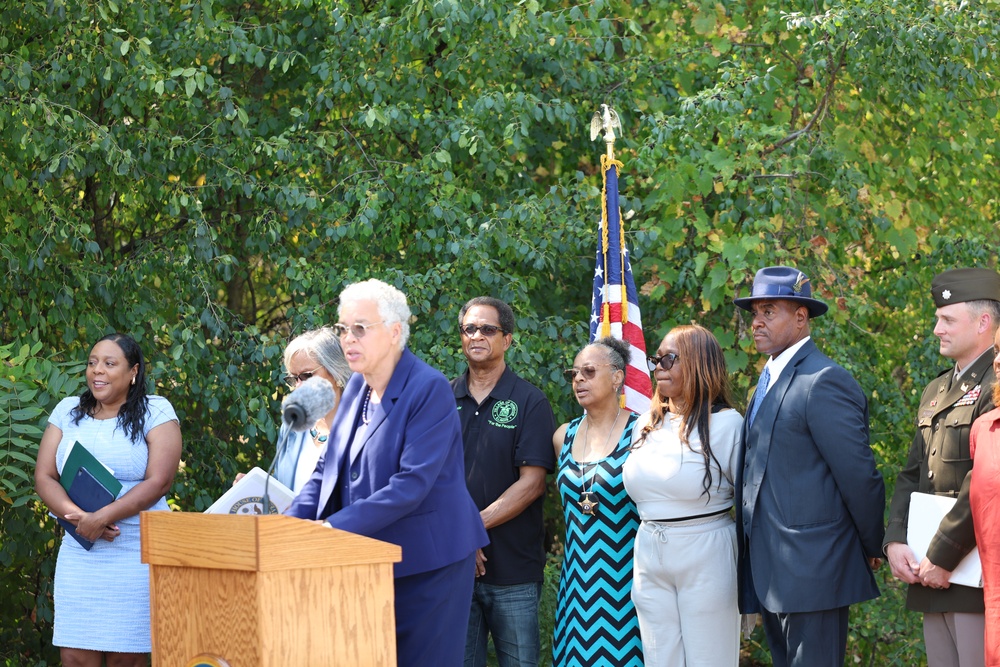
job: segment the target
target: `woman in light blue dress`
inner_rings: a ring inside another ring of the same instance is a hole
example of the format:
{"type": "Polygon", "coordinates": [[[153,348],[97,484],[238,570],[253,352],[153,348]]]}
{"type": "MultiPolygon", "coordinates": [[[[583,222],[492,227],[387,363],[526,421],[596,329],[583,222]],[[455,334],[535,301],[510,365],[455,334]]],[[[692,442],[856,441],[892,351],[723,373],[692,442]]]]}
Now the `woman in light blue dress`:
{"type": "Polygon", "coordinates": [[[176,414],[166,398],[146,394],[145,362],[136,341],[122,334],[110,334],[96,343],[91,351],[86,370],[87,390],[80,396],[63,399],[51,414],[40,444],[35,472],[36,490],[52,514],[74,524],[77,534],[95,543],[88,552],[69,534],[63,536],[57,561],[54,584],[55,615],[53,644],[59,646],[63,667],[115,667],[145,667],[151,650],[148,566],[140,562],[139,511],[168,509],[165,494],[172,485],[181,454],[181,435],[176,414]],[[114,501],[95,512],[85,512],[69,498],[59,480],[72,446],[84,446],[121,481],[122,489],[114,501]]]}

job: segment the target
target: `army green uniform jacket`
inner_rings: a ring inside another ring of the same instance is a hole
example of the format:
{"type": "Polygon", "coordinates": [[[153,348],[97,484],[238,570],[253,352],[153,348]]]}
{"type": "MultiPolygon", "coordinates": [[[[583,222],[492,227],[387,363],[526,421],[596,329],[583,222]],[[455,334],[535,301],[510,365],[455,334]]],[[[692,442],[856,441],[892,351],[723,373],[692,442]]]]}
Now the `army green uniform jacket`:
{"type": "MultiPolygon", "coordinates": [[[[955,506],[942,521],[926,555],[933,564],[951,571],[976,544],[968,495],[973,462],[969,449],[969,437],[972,424],[979,416],[993,409],[992,389],[995,379],[992,367],[993,353],[991,348],[974,361],[958,380],[953,381],[954,369],[950,369],[933,380],[923,392],[917,414],[917,430],[910,449],[907,462],[896,480],[883,547],[891,542],[906,542],[906,531],[910,494],[915,491],[958,498],[955,506]]],[[[956,585],[943,590],[936,590],[918,584],[908,586],[907,608],[915,612],[984,612],[982,589],[956,585]]]]}

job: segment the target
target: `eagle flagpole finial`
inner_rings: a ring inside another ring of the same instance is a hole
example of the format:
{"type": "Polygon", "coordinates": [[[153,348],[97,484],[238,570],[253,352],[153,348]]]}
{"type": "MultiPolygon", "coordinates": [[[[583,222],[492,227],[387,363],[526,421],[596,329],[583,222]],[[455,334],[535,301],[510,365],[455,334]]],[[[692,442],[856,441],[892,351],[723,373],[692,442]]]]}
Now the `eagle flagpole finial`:
{"type": "Polygon", "coordinates": [[[607,153],[609,160],[614,158],[613,146],[616,139],[615,129],[621,131],[622,128],[619,116],[616,111],[606,104],[600,104],[601,110],[594,113],[591,122],[591,141],[596,140],[603,130],[605,140],[607,147],[607,153]]]}

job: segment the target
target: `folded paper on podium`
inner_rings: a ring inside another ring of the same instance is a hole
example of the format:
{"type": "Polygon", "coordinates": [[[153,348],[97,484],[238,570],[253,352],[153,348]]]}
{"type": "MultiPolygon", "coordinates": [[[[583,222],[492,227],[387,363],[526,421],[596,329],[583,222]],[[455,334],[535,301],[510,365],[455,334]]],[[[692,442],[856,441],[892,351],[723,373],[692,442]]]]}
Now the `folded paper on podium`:
{"type": "Polygon", "coordinates": [[[268,475],[262,468],[254,467],[206,510],[207,514],[226,514],[261,515],[265,513],[263,507],[263,498],[266,481],[270,508],[269,514],[281,514],[288,508],[295,496],[292,490],[272,476],[268,482],[268,475]]]}

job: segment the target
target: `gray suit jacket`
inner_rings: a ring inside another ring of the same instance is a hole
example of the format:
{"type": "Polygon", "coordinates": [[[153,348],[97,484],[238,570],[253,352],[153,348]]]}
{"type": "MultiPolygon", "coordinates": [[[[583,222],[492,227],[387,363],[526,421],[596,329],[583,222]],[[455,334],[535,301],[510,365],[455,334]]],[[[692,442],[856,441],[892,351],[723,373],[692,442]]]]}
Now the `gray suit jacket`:
{"type": "Polygon", "coordinates": [[[883,520],[886,493],[869,444],[867,400],[855,380],[844,369],[822,354],[810,340],[795,354],[766,395],[751,427],[744,423],[741,474],[736,493],[739,562],[740,610],[749,613],[765,610],[781,613],[818,611],[842,607],[880,595],[867,558],[882,556],[883,520]]]}

